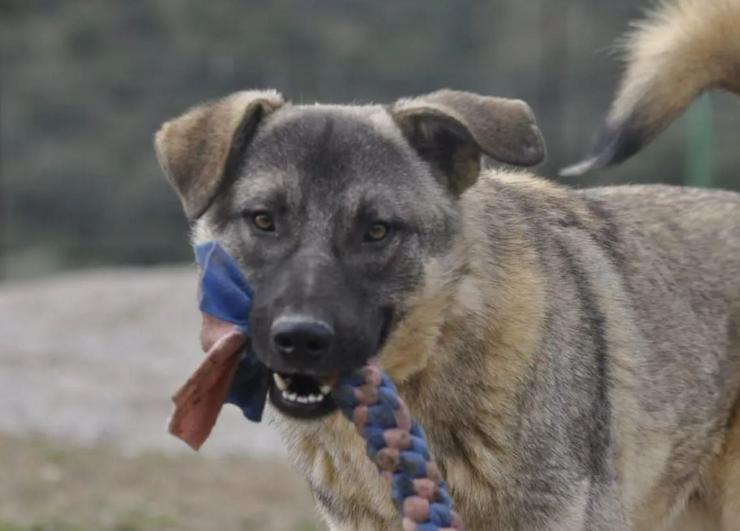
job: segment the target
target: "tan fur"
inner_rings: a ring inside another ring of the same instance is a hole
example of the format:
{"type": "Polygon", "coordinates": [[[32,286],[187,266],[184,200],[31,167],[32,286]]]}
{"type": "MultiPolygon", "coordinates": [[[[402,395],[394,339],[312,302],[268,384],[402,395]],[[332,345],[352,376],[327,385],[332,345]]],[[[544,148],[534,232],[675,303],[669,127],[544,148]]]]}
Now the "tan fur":
{"type": "Polygon", "coordinates": [[[716,454],[707,465],[700,489],[705,494],[703,498],[690,499],[670,527],[669,531],[735,531],[740,525],[740,403],[738,403],[732,416],[728,422],[726,436],[718,442],[716,454]]]}

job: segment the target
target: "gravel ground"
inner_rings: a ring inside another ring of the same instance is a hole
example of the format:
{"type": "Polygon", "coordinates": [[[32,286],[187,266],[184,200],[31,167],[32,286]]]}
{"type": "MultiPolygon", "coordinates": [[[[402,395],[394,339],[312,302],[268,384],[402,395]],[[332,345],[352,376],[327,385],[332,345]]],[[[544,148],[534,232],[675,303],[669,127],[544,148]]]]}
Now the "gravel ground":
{"type": "MultiPolygon", "coordinates": [[[[0,432],[58,437],[85,444],[98,443],[116,447],[129,454],[147,450],[191,452],[184,444],[168,435],[165,428],[171,406],[169,397],[185,380],[202,358],[198,339],[199,317],[195,303],[195,267],[180,266],[163,268],[99,270],[61,275],[19,283],[0,284],[0,399],[4,407],[0,416],[0,432]]],[[[200,451],[206,455],[238,454],[253,457],[278,457],[284,455],[277,434],[266,424],[255,425],[245,420],[235,407],[226,406],[211,437],[200,451]]]]}

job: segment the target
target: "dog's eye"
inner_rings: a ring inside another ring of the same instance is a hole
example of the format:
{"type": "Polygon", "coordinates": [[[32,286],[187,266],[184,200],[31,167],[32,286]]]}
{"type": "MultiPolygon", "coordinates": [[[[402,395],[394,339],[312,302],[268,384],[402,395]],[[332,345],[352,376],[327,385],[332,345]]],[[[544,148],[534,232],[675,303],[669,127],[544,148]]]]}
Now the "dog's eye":
{"type": "Polygon", "coordinates": [[[385,239],[389,232],[389,226],[385,223],[377,222],[372,225],[364,235],[363,241],[368,242],[377,242],[385,239]]]}
{"type": "Polygon", "coordinates": [[[269,214],[262,212],[252,215],[252,221],[256,228],[260,230],[270,232],[275,230],[274,222],[272,218],[269,214]]]}

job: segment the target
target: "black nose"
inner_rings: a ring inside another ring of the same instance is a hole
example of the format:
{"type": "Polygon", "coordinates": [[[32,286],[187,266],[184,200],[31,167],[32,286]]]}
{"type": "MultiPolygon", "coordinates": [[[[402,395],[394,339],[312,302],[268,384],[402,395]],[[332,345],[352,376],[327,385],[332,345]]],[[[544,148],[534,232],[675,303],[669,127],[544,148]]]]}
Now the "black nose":
{"type": "Polygon", "coordinates": [[[328,353],[334,338],[334,332],[331,326],[322,321],[302,316],[281,316],[274,321],[271,327],[271,333],[273,346],[277,354],[283,358],[286,362],[296,364],[305,364],[318,361],[328,353]]]}

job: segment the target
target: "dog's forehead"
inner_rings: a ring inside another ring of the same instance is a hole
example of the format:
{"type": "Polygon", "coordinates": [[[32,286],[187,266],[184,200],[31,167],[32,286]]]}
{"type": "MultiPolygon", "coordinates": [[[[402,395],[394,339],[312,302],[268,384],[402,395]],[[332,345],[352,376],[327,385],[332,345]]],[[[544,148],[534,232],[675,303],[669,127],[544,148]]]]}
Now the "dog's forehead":
{"type": "Polygon", "coordinates": [[[352,140],[357,140],[363,138],[368,140],[373,137],[378,137],[387,141],[403,142],[402,135],[384,106],[375,104],[361,105],[340,105],[326,104],[296,105],[288,104],[271,115],[262,127],[258,137],[267,138],[283,135],[289,131],[301,136],[308,138],[322,133],[326,127],[333,127],[352,140]],[[353,136],[349,134],[354,128],[358,128],[353,136]]]}
{"type": "Polygon", "coordinates": [[[258,132],[250,148],[246,169],[264,173],[277,171],[298,177],[309,178],[315,183],[327,179],[338,185],[359,176],[366,178],[381,176],[415,162],[416,158],[394,121],[385,109],[378,105],[356,106],[321,105],[289,105],[270,116],[258,132]]]}

